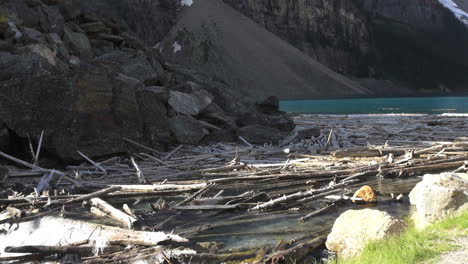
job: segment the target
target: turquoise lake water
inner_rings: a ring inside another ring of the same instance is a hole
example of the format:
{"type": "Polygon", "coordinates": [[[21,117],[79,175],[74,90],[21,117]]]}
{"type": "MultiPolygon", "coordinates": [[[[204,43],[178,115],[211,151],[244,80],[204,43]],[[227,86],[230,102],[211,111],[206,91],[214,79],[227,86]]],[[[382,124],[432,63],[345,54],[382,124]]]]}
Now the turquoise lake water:
{"type": "Polygon", "coordinates": [[[287,112],[311,113],[320,114],[366,114],[389,113],[410,113],[431,114],[454,113],[468,113],[468,97],[422,97],[418,98],[376,98],[354,99],[337,99],[315,100],[306,100],[280,101],[280,110],[287,112]]]}

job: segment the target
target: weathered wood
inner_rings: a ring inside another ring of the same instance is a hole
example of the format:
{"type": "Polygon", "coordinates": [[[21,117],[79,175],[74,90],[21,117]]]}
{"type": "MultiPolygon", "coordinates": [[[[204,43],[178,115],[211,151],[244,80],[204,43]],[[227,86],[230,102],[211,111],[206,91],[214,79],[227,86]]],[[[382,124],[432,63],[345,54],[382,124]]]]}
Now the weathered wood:
{"type": "Polygon", "coordinates": [[[111,217],[120,222],[125,224],[126,225],[130,228],[134,226],[137,221],[137,219],[129,215],[128,215],[109,204],[103,200],[99,198],[92,198],[90,201],[92,205],[98,208],[102,211],[106,213],[111,217]]]}

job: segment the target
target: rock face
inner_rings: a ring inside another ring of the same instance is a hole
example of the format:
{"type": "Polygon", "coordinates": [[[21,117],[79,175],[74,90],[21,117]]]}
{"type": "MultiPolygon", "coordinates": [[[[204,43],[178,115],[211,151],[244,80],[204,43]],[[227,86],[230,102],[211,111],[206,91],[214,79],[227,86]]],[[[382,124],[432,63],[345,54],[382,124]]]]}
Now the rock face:
{"type": "Polygon", "coordinates": [[[349,210],[340,215],[335,222],[331,232],[328,236],[326,243],[326,247],[330,250],[338,253],[339,256],[345,258],[351,257],[359,253],[363,248],[367,242],[374,240],[378,240],[390,235],[395,235],[403,231],[406,227],[403,221],[397,219],[384,212],[371,209],[365,209],[361,210],[349,210]]]}
{"type": "Polygon", "coordinates": [[[409,196],[411,204],[415,206],[416,210],[413,216],[415,223],[418,228],[422,228],[434,222],[452,214],[458,211],[468,210],[468,174],[464,174],[442,173],[444,174],[433,175],[429,174],[424,176],[423,180],[414,187],[409,196]]]}
{"type": "Polygon", "coordinates": [[[162,57],[174,65],[185,65],[204,73],[211,78],[223,80],[232,87],[236,87],[237,92],[247,97],[251,97],[256,101],[260,101],[274,94],[282,99],[288,99],[307,97],[340,96],[351,95],[363,95],[371,93],[354,82],[322,65],[313,59],[308,57],[286,42],[280,39],[251,20],[243,16],[221,1],[214,0],[194,1],[190,7],[186,7],[181,11],[179,20],[166,37],[159,47],[162,57]]]}
{"type": "Polygon", "coordinates": [[[393,89],[389,92],[379,88],[383,83],[363,82],[379,94],[406,93],[420,89],[438,91],[441,84],[445,85],[454,91],[463,92],[468,83],[468,76],[461,74],[468,71],[468,52],[465,48],[468,44],[468,32],[463,24],[448,10],[441,5],[438,0],[361,0],[355,1],[335,0],[284,1],[280,0],[223,0],[228,4],[278,36],[287,41],[305,53],[339,73],[353,76],[359,78],[390,80],[397,86],[407,86],[411,89],[393,89]],[[444,64],[444,69],[439,68],[444,64]]]}

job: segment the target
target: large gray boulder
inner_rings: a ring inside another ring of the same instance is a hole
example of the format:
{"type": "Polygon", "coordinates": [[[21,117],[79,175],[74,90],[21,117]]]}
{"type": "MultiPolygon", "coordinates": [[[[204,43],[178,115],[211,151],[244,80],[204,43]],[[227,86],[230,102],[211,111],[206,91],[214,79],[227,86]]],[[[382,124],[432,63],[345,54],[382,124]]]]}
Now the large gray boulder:
{"type": "Polygon", "coordinates": [[[167,110],[168,90],[162,87],[155,86],[151,87],[147,87],[137,90],[137,98],[140,109],[141,116],[143,120],[144,128],[144,135],[145,139],[152,143],[153,146],[158,145],[163,146],[169,142],[171,133],[167,116],[167,110]]]}
{"type": "Polygon", "coordinates": [[[382,239],[390,235],[395,235],[405,230],[406,226],[404,222],[391,216],[387,213],[382,211],[371,209],[364,209],[362,210],[349,210],[340,215],[336,220],[334,224],[331,233],[327,236],[326,247],[330,250],[336,252],[341,258],[348,258],[354,256],[360,252],[368,242],[382,239]]]}
{"type": "Polygon", "coordinates": [[[454,173],[443,173],[434,175],[430,174],[425,175],[422,181],[416,185],[410,193],[409,196],[411,204],[415,206],[416,210],[413,216],[414,222],[418,228],[423,228],[436,221],[460,211],[468,210],[468,174],[454,173]]]}
{"type": "Polygon", "coordinates": [[[81,58],[91,58],[92,56],[92,51],[90,42],[88,38],[85,34],[78,32],[74,32],[69,29],[66,28],[64,32],[64,39],[65,43],[73,53],[77,56],[81,58]]]}
{"type": "Polygon", "coordinates": [[[209,134],[208,130],[204,128],[204,126],[197,120],[190,116],[177,115],[169,119],[170,128],[175,137],[179,143],[194,145],[198,144],[205,136],[209,134]]]}
{"type": "Polygon", "coordinates": [[[143,52],[133,50],[125,51],[114,51],[103,55],[97,58],[96,61],[105,65],[115,71],[121,72],[125,74],[138,80],[146,85],[155,85],[158,81],[158,75],[151,65],[147,58],[143,52]]]}
{"type": "Polygon", "coordinates": [[[197,115],[213,102],[213,96],[206,91],[202,89],[201,90],[195,91],[191,93],[185,93],[177,91],[171,91],[169,97],[169,105],[177,112],[182,114],[195,116],[197,115]]]}

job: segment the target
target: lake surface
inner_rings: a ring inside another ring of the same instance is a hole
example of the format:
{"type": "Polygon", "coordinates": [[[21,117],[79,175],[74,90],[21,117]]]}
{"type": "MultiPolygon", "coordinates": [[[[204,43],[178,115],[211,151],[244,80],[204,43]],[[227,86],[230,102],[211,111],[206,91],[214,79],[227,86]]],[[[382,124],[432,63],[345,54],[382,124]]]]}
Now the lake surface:
{"type": "Polygon", "coordinates": [[[468,113],[468,97],[421,97],[417,98],[376,98],[354,99],[336,99],[314,100],[306,100],[280,101],[280,110],[287,112],[313,113],[318,114],[368,114],[391,113],[410,113],[431,114],[454,113],[468,113]]]}

